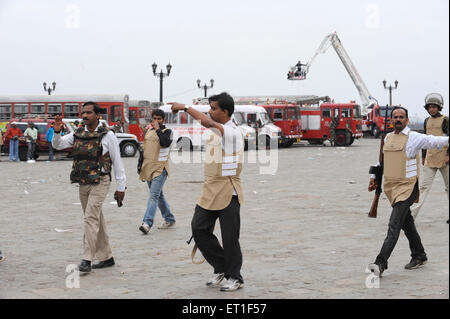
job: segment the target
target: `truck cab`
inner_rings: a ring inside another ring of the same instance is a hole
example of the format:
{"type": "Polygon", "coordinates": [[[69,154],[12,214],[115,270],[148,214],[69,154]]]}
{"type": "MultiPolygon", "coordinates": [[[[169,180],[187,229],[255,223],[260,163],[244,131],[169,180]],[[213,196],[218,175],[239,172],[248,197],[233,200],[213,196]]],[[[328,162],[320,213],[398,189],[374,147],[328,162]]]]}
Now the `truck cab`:
{"type": "Polygon", "coordinates": [[[248,125],[256,130],[256,146],[269,148],[268,147],[281,144],[282,131],[278,126],[274,125],[267,112],[264,107],[260,106],[250,105],[235,105],[235,112],[239,112],[242,113],[248,125]]]}
{"type": "Polygon", "coordinates": [[[282,134],[280,143],[280,147],[288,147],[292,146],[296,142],[300,142],[302,136],[301,129],[301,125],[300,114],[298,106],[293,104],[274,104],[270,105],[259,105],[265,108],[269,116],[275,125],[279,127],[282,131],[282,134]]]}

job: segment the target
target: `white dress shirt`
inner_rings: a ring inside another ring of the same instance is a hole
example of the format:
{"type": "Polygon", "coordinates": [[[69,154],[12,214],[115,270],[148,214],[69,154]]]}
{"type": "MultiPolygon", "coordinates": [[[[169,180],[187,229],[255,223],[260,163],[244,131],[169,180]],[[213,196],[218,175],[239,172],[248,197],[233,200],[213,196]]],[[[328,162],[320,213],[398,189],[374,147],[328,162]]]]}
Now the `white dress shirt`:
{"type": "MultiPolygon", "coordinates": [[[[109,152],[113,165],[115,178],[117,183],[117,191],[124,192],[126,188],[126,178],[125,171],[122,160],[120,154],[120,150],[119,146],[118,141],[115,135],[112,131],[108,131],[108,133],[102,138],[102,142],[103,154],[109,152]]],[[[74,139],[73,132],[66,135],[62,136],[58,133],[54,132],[54,136],[52,142],[52,146],[56,149],[63,149],[72,147],[74,143],[74,139]]],[[[97,131],[98,127],[103,124],[99,123],[99,126],[94,130],[97,131]]],[[[85,125],[85,131],[88,131],[87,127],[85,125]]],[[[102,167],[102,173],[104,170],[102,167]]]]}
{"type": "MultiPolygon", "coordinates": [[[[437,136],[422,134],[411,130],[407,126],[398,134],[409,135],[406,145],[406,150],[405,150],[407,158],[415,158],[418,153],[423,149],[441,149],[446,146],[449,142],[449,138],[445,136],[437,136]]],[[[386,135],[385,141],[387,141],[387,137],[391,134],[396,134],[392,132],[386,135]]],[[[371,178],[375,178],[375,175],[371,174],[371,178]]],[[[376,166],[380,166],[379,161],[376,166]]]]}

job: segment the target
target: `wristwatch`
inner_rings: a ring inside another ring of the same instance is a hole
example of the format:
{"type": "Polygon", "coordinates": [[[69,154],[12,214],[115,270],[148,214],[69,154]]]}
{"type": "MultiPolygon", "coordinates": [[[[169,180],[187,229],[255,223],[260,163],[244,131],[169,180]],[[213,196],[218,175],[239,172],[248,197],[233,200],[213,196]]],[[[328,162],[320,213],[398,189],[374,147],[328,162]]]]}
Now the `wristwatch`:
{"type": "Polygon", "coordinates": [[[188,110],[189,106],[185,105],[184,110],[186,113],[188,110]]]}

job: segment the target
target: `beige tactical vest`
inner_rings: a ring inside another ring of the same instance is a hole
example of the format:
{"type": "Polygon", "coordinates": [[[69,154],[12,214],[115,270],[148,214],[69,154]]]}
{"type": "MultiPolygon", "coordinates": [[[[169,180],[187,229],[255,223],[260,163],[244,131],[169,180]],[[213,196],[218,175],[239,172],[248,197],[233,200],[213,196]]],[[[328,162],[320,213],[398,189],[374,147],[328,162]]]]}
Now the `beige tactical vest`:
{"type": "MultiPolygon", "coordinates": [[[[159,138],[155,130],[149,129],[146,134],[144,138],[144,142],[143,146],[144,152],[144,159],[140,174],[138,179],[145,181],[150,181],[157,177],[161,175],[165,168],[169,176],[169,153],[170,147],[164,148],[161,147],[159,138]]],[[[162,130],[163,132],[167,130],[167,128],[162,130]]]]}
{"type": "MultiPolygon", "coordinates": [[[[384,156],[384,191],[393,207],[395,203],[407,200],[412,193],[419,176],[420,165],[419,154],[414,158],[407,158],[406,153],[406,145],[409,135],[391,133],[388,135],[383,148],[384,156]]],[[[419,193],[415,201],[418,202],[419,198],[419,193]]]]}
{"type": "Polygon", "coordinates": [[[205,173],[205,179],[201,196],[198,202],[199,206],[207,210],[221,210],[226,208],[230,203],[235,189],[240,204],[243,205],[243,192],[240,179],[240,174],[242,170],[243,150],[230,154],[226,154],[222,148],[221,138],[212,132],[206,144],[204,175],[205,173]]]}
{"type": "MultiPolygon", "coordinates": [[[[436,149],[428,149],[426,154],[425,165],[432,168],[440,168],[446,166],[445,162],[446,152],[449,146],[447,146],[440,150],[436,149]]],[[[444,120],[444,115],[436,118],[432,117],[428,117],[426,129],[427,135],[441,136],[445,135],[442,129],[442,125],[444,120]]]]}

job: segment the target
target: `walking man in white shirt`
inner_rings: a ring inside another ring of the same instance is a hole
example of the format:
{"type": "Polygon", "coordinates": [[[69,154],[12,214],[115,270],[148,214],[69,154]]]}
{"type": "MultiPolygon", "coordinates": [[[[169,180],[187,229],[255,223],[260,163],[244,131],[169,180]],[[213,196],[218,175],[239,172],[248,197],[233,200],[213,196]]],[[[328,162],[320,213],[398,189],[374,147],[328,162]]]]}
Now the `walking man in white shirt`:
{"type": "Polygon", "coordinates": [[[199,249],[207,261],[214,269],[214,275],[205,285],[212,287],[220,287],[220,291],[234,291],[245,285],[240,271],[242,264],[242,254],[239,242],[240,224],[240,207],[243,202],[243,191],[240,178],[244,145],[243,137],[239,129],[230,119],[234,111],[234,102],[232,97],[226,93],[210,96],[209,100],[210,106],[209,117],[201,112],[180,103],[171,103],[173,112],[184,110],[195,119],[200,121],[203,126],[210,129],[211,133],[206,146],[205,177],[202,194],[197,204],[191,224],[193,237],[199,249]],[[221,229],[223,248],[213,233],[213,228],[218,218],[221,229]]]}
{"type": "MultiPolygon", "coordinates": [[[[394,126],[394,131],[386,136],[383,150],[384,162],[383,172],[384,176],[384,191],[393,208],[389,223],[387,235],[380,252],[373,263],[367,267],[377,276],[381,277],[384,270],[388,268],[388,260],[398,240],[401,230],[403,230],[409,242],[412,260],[405,267],[405,269],[415,269],[427,263],[427,256],[416,228],[410,208],[413,203],[418,201],[419,197],[418,183],[420,164],[418,153],[423,149],[441,149],[448,144],[448,137],[421,134],[410,130],[407,126],[408,122],[408,110],[402,107],[395,107],[392,112],[392,122],[394,126]]],[[[372,176],[367,190],[372,191],[377,188],[377,182],[372,176]]]]}
{"type": "Polygon", "coordinates": [[[52,144],[55,149],[62,149],[73,147],[73,162],[72,171],[70,175],[71,183],[80,183],[79,195],[84,215],[84,235],[83,256],[78,270],[82,272],[89,272],[93,269],[109,267],[115,264],[106,230],[106,225],[102,211],[102,206],[110,187],[111,181],[111,172],[113,166],[118,190],[114,193],[120,207],[125,196],[126,182],[125,170],[120,155],[119,144],[114,133],[106,129],[99,123],[101,109],[96,102],[87,102],[83,104],[82,117],[85,126],[77,129],[72,133],[62,136],[60,135],[63,125],[61,116],[56,116],[54,124],[54,133],[52,144]],[[98,263],[91,265],[93,259],[99,259],[98,263]]]}

